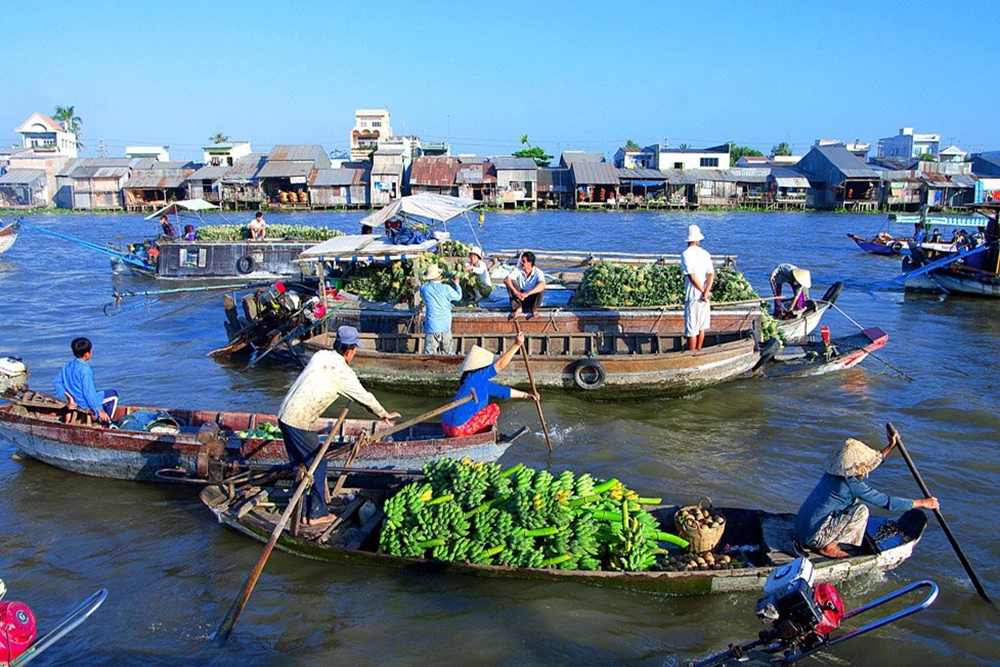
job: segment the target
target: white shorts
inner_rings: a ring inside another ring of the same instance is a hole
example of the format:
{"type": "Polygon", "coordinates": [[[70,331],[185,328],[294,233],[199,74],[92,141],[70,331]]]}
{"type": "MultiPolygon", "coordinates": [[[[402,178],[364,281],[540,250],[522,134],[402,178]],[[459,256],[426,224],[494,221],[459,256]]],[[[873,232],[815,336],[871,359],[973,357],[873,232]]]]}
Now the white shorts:
{"type": "Polygon", "coordinates": [[[710,317],[711,309],[710,302],[698,300],[698,301],[686,303],[684,315],[686,337],[695,337],[701,332],[710,329],[710,317]]]}

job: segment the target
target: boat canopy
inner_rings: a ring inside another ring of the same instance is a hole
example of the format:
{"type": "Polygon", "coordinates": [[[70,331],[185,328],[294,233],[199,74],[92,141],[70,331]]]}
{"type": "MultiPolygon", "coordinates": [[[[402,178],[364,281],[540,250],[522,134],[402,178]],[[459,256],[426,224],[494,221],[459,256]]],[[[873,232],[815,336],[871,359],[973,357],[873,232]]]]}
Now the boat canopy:
{"type": "Polygon", "coordinates": [[[445,223],[480,205],[481,201],[429,193],[420,193],[415,195],[403,197],[378,211],[361,219],[361,224],[376,228],[382,226],[386,222],[396,217],[406,220],[412,220],[432,226],[438,223],[445,223]]]}
{"type": "Polygon", "coordinates": [[[323,262],[327,261],[340,262],[384,262],[411,259],[418,257],[437,246],[439,240],[433,239],[410,245],[394,245],[389,238],[371,235],[347,235],[326,240],[301,252],[296,261],[302,263],[323,262]]]}
{"type": "Polygon", "coordinates": [[[922,222],[925,227],[972,227],[985,226],[989,219],[980,214],[974,214],[966,216],[928,215],[922,219],[921,214],[890,214],[888,220],[890,222],[912,225],[922,222]]]}
{"type": "Polygon", "coordinates": [[[203,211],[220,209],[218,206],[203,199],[199,199],[184,200],[172,202],[163,208],[146,217],[147,220],[155,219],[164,214],[177,214],[184,211],[199,213],[203,211]]]}

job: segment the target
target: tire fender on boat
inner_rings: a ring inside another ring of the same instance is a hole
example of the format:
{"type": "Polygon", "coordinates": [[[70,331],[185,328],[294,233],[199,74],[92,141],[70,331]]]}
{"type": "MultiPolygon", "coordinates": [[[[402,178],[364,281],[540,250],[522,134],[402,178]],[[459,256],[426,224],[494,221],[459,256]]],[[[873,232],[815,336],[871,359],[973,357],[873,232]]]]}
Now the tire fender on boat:
{"type": "Polygon", "coordinates": [[[903,245],[901,241],[896,241],[891,244],[890,249],[895,253],[899,253],[903,250],[903,245]]]}
{"type": "Polygon", "coordinates": [[[246,275],[253,272],[256,267],[256,263],[253,257],[249,255],[245,255],[236,260],[236,269],[238,273],[246,275]]]}
{"type": "Polygon", "coordinates": [[[605,370],[601,364],[597,359],[589,358],[585,358],[578,361],[573,367],[573,378],[576,385],[583,390],[596,390],[601,388],[605,384],[606,376],[605,370]]]}
{"type": "Polygon", "coordinates": [[[826,302],[832,305],[836,302],[843,288],[843,281],[837,281],[828,288],[820,301],[826,302]]]}

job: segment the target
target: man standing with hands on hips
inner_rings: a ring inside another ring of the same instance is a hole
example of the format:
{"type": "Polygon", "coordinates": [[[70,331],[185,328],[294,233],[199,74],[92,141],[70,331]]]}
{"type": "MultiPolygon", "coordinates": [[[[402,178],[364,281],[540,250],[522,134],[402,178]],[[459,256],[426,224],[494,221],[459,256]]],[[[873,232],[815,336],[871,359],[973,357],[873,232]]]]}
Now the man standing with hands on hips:
{"type": "Polygon", "coordinates": [[[710,305],[711,289],[715,275],[711,257],[709,253],[698,244],[705,238],[697,225],[690,225],[687,238],[688,246],[681,255],[681,265],[685,283],[685,333],[689,350],[700,350],[703,346],[705,333],[710,327],[710,305]]]}

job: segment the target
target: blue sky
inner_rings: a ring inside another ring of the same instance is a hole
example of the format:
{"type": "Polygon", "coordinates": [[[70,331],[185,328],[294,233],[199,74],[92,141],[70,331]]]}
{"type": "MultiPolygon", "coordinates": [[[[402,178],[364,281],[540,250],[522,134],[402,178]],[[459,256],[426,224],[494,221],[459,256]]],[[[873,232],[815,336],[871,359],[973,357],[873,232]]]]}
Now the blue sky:
{"type": "Polygon", "coordinates": [[[74,105],[83,122],[84,155],[94,155],[102,138],[109,156],[122,156],[126,144],[170,145],[172,158],[199,159],[201,146],[218,130],[263,152],[278,143],[319,143],[328,151],[347,147],[356,108],[389,108],[395,134],[415,134],[428,141],[451,141],[452,151],[500,156],[519,149],[522,134],[552,154],[574,149],[611,154],[629,139],[645,145],[668,138],[671,146],[707,147],[731,140],[766,152],[783,140],[803,155],[818,137],[876,142],[907,125],[973,152],[1000,149],[997,133],[997,5],[984,1],[933,3],[881,0],[825,2],[775,0],[771,2],[640,0],[624,3],[507,0],[503,2],[213,2],[24,2],[5,2],[5,62],[0,110],[0,142],[11,145],[20,139],[13,130],[35,110],[51,114],[56,105],[74,105]]]}

